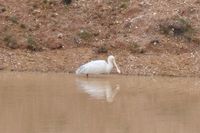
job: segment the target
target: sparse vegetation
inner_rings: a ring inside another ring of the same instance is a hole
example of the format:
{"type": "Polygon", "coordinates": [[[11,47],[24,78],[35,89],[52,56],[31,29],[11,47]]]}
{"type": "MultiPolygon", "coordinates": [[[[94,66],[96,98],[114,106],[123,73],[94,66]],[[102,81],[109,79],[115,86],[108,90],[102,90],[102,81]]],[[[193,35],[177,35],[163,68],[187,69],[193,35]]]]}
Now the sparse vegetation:
{"type": "Polygon", "coordinates": [[[9,15],[8,20],[15,24],[18,24],[18,18],[15,16],[10,16],[9,15]]]}
{"type": "Polygon", "coordinates": [[[43,3],[49,5],[56,5],[56,1],[52,0],[43,0],[43,3]]]}
{"type": "Polygon", "coordinates": [[[141,47],[140,46],[137,42],[132,42],[129,47],[129,48],[132,54],[133,53],[144,53],[144,49],[141,47]]]}
{"type": "Polygon", "coordinates": [[[122,2],[120,6],[120,8],[126,9],[128,7],[127,3],[122,2]]]}
{"type": "Polygon", "coordinates": [[[159,26],[159,29],[161,33],[167,35],[183,37],[190,41],[191,39],[192,41],[192,37],[194,33],[194,30],[188,20],[184,19],[185,18],[176,17],[172,19],[168,19],[161,22],[159,26]]]}
{"type": "Polygon", "coordinates": [[[127,9],[129,4],[130,0],[121,0],[117,2],[116,3],[118,8],[121,9],[127,9]]]}
{"type": "Polygon", "coordinates": [[[7,35],[4,37],[4,41],[6,44],[6,46],[12,49],[15,49],[19,47],[16,39],[11,35],[7,35]]]}
{"type": "Polygon", "coordinates": [[[31,36],[30,35],[27,39],[27,49],[31,50],[32,51],[41,51],[42,50],[40,46],[38,46],[36,40],[31,36]]]}
{"type": "Polygon", "coordinates": [[[108,49],[104,46],[100,46],[102,47],[99,47],[97,51],[99,54],[102,53],[107,53],[108,51],[108,49]]]}
{"type": "Polygon", "coordinates": [[[79,37],[84,40],[88,40],[92,38],[93,36],[94,35],[90,32],[86,30],[80,30],[80,32],[78,34],[79,37]]]}

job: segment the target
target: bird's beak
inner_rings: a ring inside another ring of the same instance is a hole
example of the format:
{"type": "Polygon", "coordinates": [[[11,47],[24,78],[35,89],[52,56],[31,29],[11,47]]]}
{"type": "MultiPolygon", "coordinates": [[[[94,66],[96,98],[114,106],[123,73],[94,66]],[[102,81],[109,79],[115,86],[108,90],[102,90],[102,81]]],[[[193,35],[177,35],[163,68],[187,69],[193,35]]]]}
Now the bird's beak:
{"type": "Polygon", "coordinates": [[[113,62],[116,68],[118,73],[122,73],[121,72],[118,67],[115,61],[115,59],[113,62]]]}

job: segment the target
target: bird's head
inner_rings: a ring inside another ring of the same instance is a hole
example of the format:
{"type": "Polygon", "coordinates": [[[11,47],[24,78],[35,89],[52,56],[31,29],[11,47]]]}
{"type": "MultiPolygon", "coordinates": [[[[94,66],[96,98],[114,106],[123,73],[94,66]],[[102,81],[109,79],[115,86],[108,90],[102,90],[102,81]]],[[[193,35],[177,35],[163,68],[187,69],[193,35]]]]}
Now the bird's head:
{"type": "Polygon", "coordinates": [[[108,62],[112,62],[116,68],[118,73],[122,73],[121,72],[118,67],[115,61],[115,57],[112,55],[111,54],[108,58],[108,62]]]}

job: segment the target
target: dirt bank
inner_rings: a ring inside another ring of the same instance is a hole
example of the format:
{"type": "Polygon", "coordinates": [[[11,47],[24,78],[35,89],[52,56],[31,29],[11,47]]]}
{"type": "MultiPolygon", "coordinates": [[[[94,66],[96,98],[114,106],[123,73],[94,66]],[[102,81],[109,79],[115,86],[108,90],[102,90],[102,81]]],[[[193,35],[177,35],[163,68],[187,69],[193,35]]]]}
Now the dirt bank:
{"type": "Polygon", "coordinates": [[[200,4],[199,0],[189,0],[185,1],[179,0],[170,1],[156,0],[158,1],[150,0],[146,1],[140,0],[104,0],[95,1],[91,0],[82,0],[74,1],[69,5],[65,5],[59,0],[0,0],[0,70],[23,71],[39,71],[46,72],[50,71],[61,72],[74,72],[77,67],[84,63],[93,59],[106,59],[108,55],[113,54],[116,58],[118,64],[123,74],[146,75],[159,75],[182,76],[200,76],[199,67],[200,69],[200,58],[199,54],[200,46],[200,27],[199,22],[200,4]]]}
{"type": "MultiPolygon", "coordinates": [[[[16,71],[34,71],[47,72],[51,71],[56,72],[66,72],[73,73],[78,66],[89,61],[93,59],[106,59],[108,54],[102,54],[98,55],[90,48],[75,48],[68,50],[56,50],[52,51],[52,50],[40,52],[32,52],[25,50],[9,50],[1,49],[0,58],[1,67],[3,70],[16,71]]],[[[185,76],[200,76],[200,56],[198,52],[194,53],[187,53],[179,55],[163,54],[151,54],[133,55],[125,51],[118,51],[116,50],[111,53],[116,56],[117,63],[122,71],[122,74],[145,75],[152,75],[185,76]]],[[[116,70],[113,70],[113,73],[116,73],[116,70]]]]}

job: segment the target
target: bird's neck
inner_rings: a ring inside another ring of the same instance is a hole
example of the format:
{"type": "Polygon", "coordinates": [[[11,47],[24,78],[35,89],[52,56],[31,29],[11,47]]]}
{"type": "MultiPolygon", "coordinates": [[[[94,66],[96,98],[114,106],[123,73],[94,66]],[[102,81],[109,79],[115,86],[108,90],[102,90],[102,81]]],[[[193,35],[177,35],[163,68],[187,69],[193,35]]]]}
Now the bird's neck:
{"type": "Polygon", "coordinates": [[[113,62],[109,60],[107,61],[108,65],[113,67],[113,62]]]}
{"type": "Polygon", "coordinates": [[[113,67],[113,62],[112,62],[108,60],[107,71],[109,73],[110,73],[113,67]]]}

